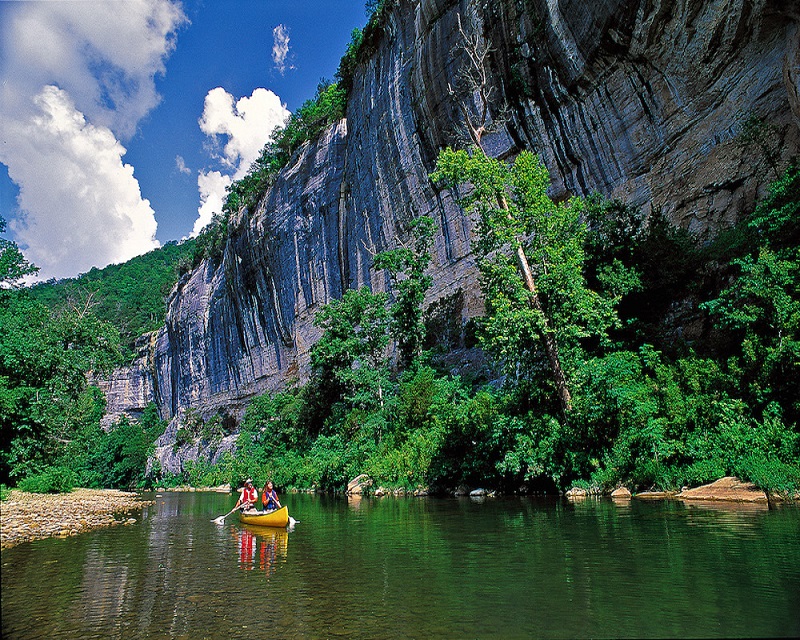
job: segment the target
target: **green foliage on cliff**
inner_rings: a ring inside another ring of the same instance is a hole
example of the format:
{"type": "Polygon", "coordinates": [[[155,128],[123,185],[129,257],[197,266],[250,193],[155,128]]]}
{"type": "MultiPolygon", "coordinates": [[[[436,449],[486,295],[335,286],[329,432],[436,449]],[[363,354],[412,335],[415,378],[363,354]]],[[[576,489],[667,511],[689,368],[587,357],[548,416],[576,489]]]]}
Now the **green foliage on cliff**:
{"type": "Polygon", "coordinates": [[[346,94],[339,84],[321,80],[314,97],[306,101],[289,117],[284,125],[275,129],[269,142],[263,147],[258,158],[251,165],[246,175],[233,183],[227,188],[228,194],[222,210],[214,215],[211,222],[198,235],[191,263],[186,265],[186,270],[197,267],[204,258],[218,263],[221,258],[229,232],[230,220],[243,209],[252,211],[275,180],[280,170],[287,165],[295,152],[305,143],[316,139],[327,127],[343,118],[346,105],[346,94]]]}
{"type": "Polygon", "coordinates": [[[160,418],[156,407],[151,403],[137,422],[123,417],[106,432],[96,427],[84,434],[84,442],[80,452],[76,452],[70,462],[70,466],[76,470],[81,486],[93,488],[104,488],[139,489],[146,485],[146,466],[148,457],[152,455],[154,440],[164,432],[166,425],[160,418]]]}
{"type": "Polygon", "coordinates": [[[389,313],[386,306],[387,298],[386,294],[374,294],[366,288],[347,291],[341,300],[334,300],[322,308],[316,316],[315,324],[323,329],[323,334],[311,349],[311,359],[316,381],[328,388],[326,401],[330,403],[345,402],[348,406],[366,409],[381,405],[388,375],[386,352],[388,341],[389,313]]]}
{"type": "Polygon", "coordinates": [[[222,212],[229,215],[236,212],[242,207],[253,209],[268,187],[274,180],[279,170],[287,164],[296,150],[306,142],[316,139],[323,130],[343,117],[346,104],[346,97],[342,88],[337,84],[322,80],[319,84],[315,95],[312,99],[306,100],[296,111],[291,114],[284,125],[276,129],[245,177],[235,182],[228,189],[229,193],[222,212]]]}
{"type": "Polygon", "coordinates": [[[428,290],[433,285],[433,280],[426,272],[431,260],[430,250],[432,246],[435,227],[434,220],[427,215],[411,221],[412,247],[404,246],[382,252],[376,255],[374,263],[376,268],[386,270],[389,274],[396,298],[390,312],[393,333],[397,341],[399,367],[408,368],[415,359],[422,355],[422,348],[425,337],[425,325],[423,315],[423,303],[428,290]]]}
{"type": "Polygon", "coordinates": [[[386,24],[390,11],[398,4],[398,0],[369,0],[365,7],[368,18],[368,22],[363,29],[355,28],[351,34],[351,38],[345,53],[341,59],[336,75],[337,81],[347,95],[352,88],[356,68],[375,53],[384,34],[386,24]]]}

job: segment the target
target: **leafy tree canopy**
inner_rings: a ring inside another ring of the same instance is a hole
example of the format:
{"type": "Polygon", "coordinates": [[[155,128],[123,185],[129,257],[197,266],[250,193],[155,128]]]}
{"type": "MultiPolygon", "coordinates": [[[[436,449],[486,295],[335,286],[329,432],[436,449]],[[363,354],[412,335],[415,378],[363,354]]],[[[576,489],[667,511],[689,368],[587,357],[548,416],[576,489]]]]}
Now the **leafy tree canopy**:
{"type": "MultiPolygon", "coordinates": [[[[17,245],[13,242],[7,239],[0,237],[0,290],[5,288],[18,286],[20,282],[25,276],[32,275],[38,272],[39,268],[28,262],[17,245]]],[[[0,215],[0,233],[6,232],[7,224],[4,218],[0,215]]]]}

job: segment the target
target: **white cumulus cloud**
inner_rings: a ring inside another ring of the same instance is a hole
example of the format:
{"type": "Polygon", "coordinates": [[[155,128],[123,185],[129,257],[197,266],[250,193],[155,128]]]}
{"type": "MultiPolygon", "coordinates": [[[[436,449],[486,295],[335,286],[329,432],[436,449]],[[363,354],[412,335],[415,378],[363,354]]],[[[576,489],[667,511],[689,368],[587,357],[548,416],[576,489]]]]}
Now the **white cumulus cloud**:
{"type": "Polygon", "coordinates": [[[221,206],[226,196],[225,188],[234,180],[238,180],[245,176],[251,165],[256,159],[276,128],[283,125],[290,114],[276,94],[264,88],[256,88],[249,97],[245,96],[237,100],[220,86],[209,91],[205,99],[203,112],[199,122],[200,129],[211,138],[217,150],[216,159],[222,163],[225,171],[202,171],[198,178],[201,201],[197,219],[192,235],[196,235],[211,219],[212,214],[221,212],[221,206]]]}
{"type": "Polygon", "coordinates": [[[191,236],[196,236],[211,221],[214,214],[221,212],[226,194],[226,189],[232,182],[231,176],[223,175],[220,171],[199,171],[198,176],[198,187],[200,195],[200,206],[191,236]]]}
{"type": "MultiPolygon", "coordinates": [[[[287,67],[287,60],[289,52],[289,43],[290,41],[288,28],[284,24],[280,24],[273,29],[273,40],[272,57],[274,66],[282,76],[285,72],[287,67]]],[[[288,68],[292,69],[294,67],[290,66],[288,68]]]]}
{"type": "Polygon", "coordinates": [[[2,77],[2,102],[4,111],[23,113],[30,109],[30,97],[38,94],[44,85],[55,84],[70,94],[78,109],[93,123],[109,127],[118,138],[127,138],[134,134],[137,122],[160,102],[154,83],[154,75],[164,72],[164,61],[174,48],[176,30],[185,20],[179,4],[170,0],[127,0],[120,2],[95,0],[80,2],[22,2],[5,11],[6,18],[2,27],[3,56],[2,77]]]}
{"type": "Polygon", "coordinates": [[[290,114],[277,95],[271,91],[263,88],[256,88],[250,97],[242,97],[238,101],[220,86],[208,92],[205,99],[203,113],[199,121],[200,129],[218,143],[221,135],[227,136],[220,158],[226,166],[234,171],[234,179],[239,179],[245,175],[251,163],[255,161],[276,127],[282,125],[290,114]]]}
{"type": "Polygon", "coordinates": [[[62,277],[73,276],[94,266],[120,262],[157,247],[155,239],[156,221],[149,201],[142,198],[132,167],[121,160],[126,151],[108,128],[87,123],[84,115],[77,110],[66,92],[54,86],[46,86],[34,100],[37,111],[27,120],[8,123],[5,128],[8,138],[15,141],[16,154],[9,166],[10,178],[20,186],[19,205],[27,215],[23,219],[12,220],[10,226],[23,247],[27,246],[26,257],[39,266],[46,277],[62,277]]]}
{"type": "Polygon", "coordinates": [[[3,135],[0,158],[20,190],[18,202],[22,214],[8,223],[29,259],[41,267],[42,278],[72,276],[91,267],[123,261],[157,246],[154,214],[149,202],[142,198],[132,167],[121,161],[126,151],[120,141],[132,136],[140,119],[159,103],[153,77],[164,71],[164,61],[174,47],[176,29],[186,20],[178,3],[171,0],[129,0],[125,2],[24,2],[5,7],[0,31],[0,113],[3,135]]]}

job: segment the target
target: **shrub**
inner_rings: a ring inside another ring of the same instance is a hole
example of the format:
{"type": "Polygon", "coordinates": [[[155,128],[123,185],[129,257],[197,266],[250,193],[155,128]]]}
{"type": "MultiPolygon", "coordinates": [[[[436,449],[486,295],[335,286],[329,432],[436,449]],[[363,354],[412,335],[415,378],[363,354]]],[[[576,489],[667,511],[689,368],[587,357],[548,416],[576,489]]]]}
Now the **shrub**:
{"type": "Polygon", "coordinates": [[[40,473],[26,478],[19,483],[19,489],[23,491],[34,493],[67,493],[73,490],[77,482],[77,477],[74,471],[66,467],[60,466],[56,467],[49,467],[40,473]]]}
{"type": "Polygon", "coordinates": [[[299,448],[305,448],[308,443],[308,436],[299,426],[299,416],[303,403],[302,396],[295,389],[279,393],[266,393],[253,399],[248,406],[242,424],[242,434],[249,435],[249,444],[263,448],[269,451],[299,448]]]}
{"type": "Polygon", "coordinates": [[[800,465],[786,463],[774,457],[770,457],[760,452],[750,454],[741,458],[736,466],[736,473],[740,478],[751,482],[761,489],[790,499],[798,495],[800,491],[800,465]]]}

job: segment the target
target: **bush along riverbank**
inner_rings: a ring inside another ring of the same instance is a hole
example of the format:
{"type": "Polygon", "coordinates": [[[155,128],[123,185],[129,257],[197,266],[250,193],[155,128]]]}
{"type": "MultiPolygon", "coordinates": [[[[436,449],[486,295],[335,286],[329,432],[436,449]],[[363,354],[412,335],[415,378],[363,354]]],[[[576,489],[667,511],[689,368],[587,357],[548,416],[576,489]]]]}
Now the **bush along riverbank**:
{"type": "Polygon", "coordinates": [[[313,373],[306,385],[253,399],[241,423],[235,452],[225,454],[216,465],[189,460],[179,475],[194,484],[238,483],[248,476],[273,479],[279,486],[344,492],[349,481],[364,473],[383,491],[450,493],[457,487],[483,487],[503,493],[559,493],[574,487],[605,494],[625,485],[633,492],[675,492],[733,475],[777,497],[792,498],[800,487],[800,166],[792,163],[759,206],[736,226],[705,243],[654,214],[647,220],[622,203],[593,198],[558,204],[546,200],[547,176],[538,160],[522,153],[513,165],[492,161],[476,151],[473,155],[454,153],[442,156],[437,180],[460,183],[466,174],[473,188],[471,200],[461,203],[477,217],[475,254],[482,276],[486,316],[465,327],[447,324],[454,314],[444,303],[423,310],[431,227],[421,221],[412,227],[406,247],[376,256],[375,265],[386,270],[395,287],[393,300],[366,290],[352,291],[322,308],[316,320],[323,333],[311,352],[313,373]],[[517,259],[506,250],[509,242],[519,244],[538,283],[536,298],[521,277],[517,259]],[[478,353],[488,356],[488,364],[458,375],[455,364],[478,353]],[[509,217],[528,226],[511,227],[509,217]]]}

